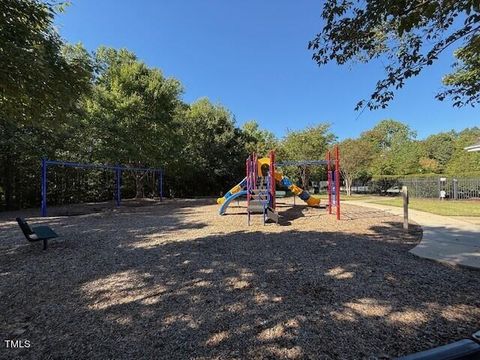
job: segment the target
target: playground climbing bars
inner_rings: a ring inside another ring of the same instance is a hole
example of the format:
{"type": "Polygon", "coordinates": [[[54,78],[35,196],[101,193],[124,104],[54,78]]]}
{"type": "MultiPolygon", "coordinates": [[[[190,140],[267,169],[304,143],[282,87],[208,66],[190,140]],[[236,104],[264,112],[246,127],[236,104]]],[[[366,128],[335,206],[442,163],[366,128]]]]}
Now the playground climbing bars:
{"type": "Polygon", "coordinates": [[[149,171],[157,174],[158,180],[158,194],[161,202],[163,199],[163,182],[164,170],[160,168],[142,168],[130,167],[119,165],[112,165],[70,162],[53,160],[49,160],[44,158],[41,162],[41,216],[47,216],[47,194],[48,172],[48,166],[58,166],[78,168],[89,169],[95,169],[110,170],[115,172],[115,200],[116,206],[120,206],[121,202],[121,194],[122,172],[123,171],[145,172],[149,171]]]}

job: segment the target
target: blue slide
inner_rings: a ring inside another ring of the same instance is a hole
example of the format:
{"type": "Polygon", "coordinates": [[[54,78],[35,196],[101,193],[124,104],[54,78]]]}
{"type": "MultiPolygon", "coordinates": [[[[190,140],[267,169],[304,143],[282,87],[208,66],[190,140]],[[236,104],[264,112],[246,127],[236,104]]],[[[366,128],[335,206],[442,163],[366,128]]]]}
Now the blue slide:
{"type": "Polygon", "coordinates": [[[219,215],[224,215],[231,201],[242,196],[246,196],[247,195],[247,191],[246,190],[242,190],[242,191],[237,192],[228,197],[222,204],[219,211],[219,215]]]}

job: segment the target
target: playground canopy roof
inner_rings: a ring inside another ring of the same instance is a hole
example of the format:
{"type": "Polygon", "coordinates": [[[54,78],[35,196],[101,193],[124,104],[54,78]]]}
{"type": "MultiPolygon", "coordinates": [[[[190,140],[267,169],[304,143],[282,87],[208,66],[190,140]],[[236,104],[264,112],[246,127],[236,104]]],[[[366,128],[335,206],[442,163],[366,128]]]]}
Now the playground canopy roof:
{"type": "Polygon", "coordinates": [[[280,166],[300,166],[319,165],[327,165],[329,161],[325,160],[301,160],[299,161],[288,161],[278,162],[277,165],[280,166]]]}
{"type": "Polygon", "coordinates": [[[480,151],[480,138],[478,142],[478,143],[468,147],[463,148],[469,152],[476,152],[480,151]]]}

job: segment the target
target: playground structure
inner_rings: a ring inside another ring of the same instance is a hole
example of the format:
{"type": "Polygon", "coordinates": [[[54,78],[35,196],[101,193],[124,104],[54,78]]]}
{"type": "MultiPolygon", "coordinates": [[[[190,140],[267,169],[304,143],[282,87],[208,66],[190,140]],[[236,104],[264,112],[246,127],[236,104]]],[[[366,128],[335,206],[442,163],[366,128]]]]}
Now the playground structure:
{"type": "Polygon", "coordinates": [[[275,163],[275,151],[270,151],[269,156],[260,158],[254,153],[249,156],[246,161],[246,177],[227,192],[224,196],[217,199],[217,203],[221,205],[218,213],[223,216],[232,201],[241,197],[246,197],[247,201],[247,221],[250,226],[251,215],[257,213],[263,214],[263,224],[269,221],[273,221],[278,223],[278,213],[276,210],[276,188],[277,184],[287,188],[296,196],[297,196],[309,206],[317,208],[320,204],[320,199],[312,196],[307,190],[301,188],[293,183],[279,168],[282,166],[303,165],[327,165],[327,191],[328,197],[327,210],[331,215],[335,207],[337,220],[340,220],[340,156],[338,146],[335,146],[333,152],[328,151],[324,160],[287,161],[280,163],[275,163]]]}
{"type": "Polygon", "coordinates": [[[67,162],[54,160],[42,159],[41,166],[41,216],[47,216],[47,207],[48,195],[47,191],[48,179],[48,168],[51,166],[56,166],[85,169],[98,169],[108,171],[113,171],[115,175],[115,184],[114,195],[115,203],[118,208],[121,204],[122,198],[122,171],[145,172],[150,172],[157,175],[157,190],[160,201],[163,201],[163,184],[164,170],[159,168],[145,168],[129,167],[121,165],[114,165],[83,163],[67,162]]]}

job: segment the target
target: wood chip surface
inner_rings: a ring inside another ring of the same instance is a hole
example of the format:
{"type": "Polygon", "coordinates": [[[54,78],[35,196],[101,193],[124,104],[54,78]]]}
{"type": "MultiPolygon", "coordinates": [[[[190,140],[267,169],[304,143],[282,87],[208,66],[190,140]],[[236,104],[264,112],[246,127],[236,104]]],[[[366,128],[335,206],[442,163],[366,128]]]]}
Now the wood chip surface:
{"type": "Polygon", "coordinates": [[[245,203],[233,204],[226,216],[217,216],[218,206],[211,200],[172,200],[161,203],[149,203],[117,209],[90,206],[69,209],[66,217],[64,209],[52,209],[50,218],[38,218],[33,212],[1,213],[0,218],[0,307],[1,360],[22,357],[34,359],[335,359],[386,359],[444,344],[467,337],[480,328],[480,284],[478,271],[451,267],[415,257],[408,252],[421,239],[421,229],[414,225],[407,235],[401,228],[401,219],[383,212],[351,205],[344,205],[342,221],[337,221],[323,209],[314,209],[299,205],[279,204],[280,224],[263,225],[260,216],[253,216],[253,226],[246,225],[245,203]],[[30,224],[49,224],[62,237],[51,242],[47,251],[42,251],[40,243],[28,244],[13,219],[19,214],[30,215],[30,224]],[[13,350],[5,348],[4,339],[30,340],[31,347],[13,350]]]}

